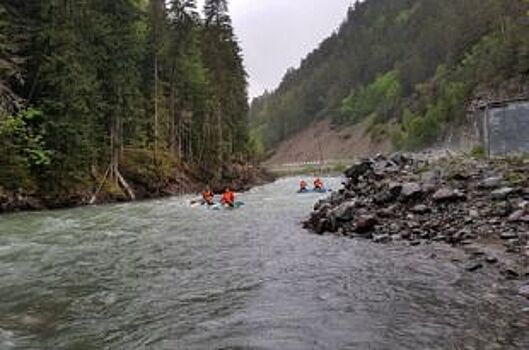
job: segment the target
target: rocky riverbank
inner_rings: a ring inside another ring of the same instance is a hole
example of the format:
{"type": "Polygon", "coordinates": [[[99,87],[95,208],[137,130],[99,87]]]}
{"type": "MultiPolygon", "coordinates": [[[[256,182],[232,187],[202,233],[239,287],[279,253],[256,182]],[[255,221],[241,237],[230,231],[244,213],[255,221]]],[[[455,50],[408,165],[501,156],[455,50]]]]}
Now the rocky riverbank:
{"type": "Polygon", "coordinates": [[[398,154],[390,157],[379,156],[356,163],[345,172],[346,180],[342,189],[316,204],[309,220],[304,223],[305,227],[319,234],[330,233],[371,240],[377,243],[399,242],[411,246],[441,242],[464,248],[469,254],[464,266],[468,271],[475,271],[488,266],[495,266],[506,278],[524,280],[529,279],[529,158],[494,159],[490,160],[459,156],[451,156],[438,158],[427,155],[409,156],[398,154]]]}
{"type": "MultiPolygon", "coordinates": [[[[233,162],[225,164],[213,174],[205,169],[171,165],[169,169],[162,171],[126,164],[122,167],[122,173],[135,194],[137,200],[153,199],[200,192],[208,185],[219,194],[225,187],[229,187],[238,192],[246,191],[253,187],[265,184],[274,180],[273,176],[261,168],[248,163],[240,162],[233,162]]],[[[72,182],[71,186],[63,186],[52,192],[46,192],[37,188],[33,190],[23,189],[9,191],[2,188],[0,183],[0,213],[66,208],[88,205],[101,182],[103,175],[95,173],[86,181],[72,182]]],[[[123,202],[130,200],[124,191],[111,181],[106,181],[97,197],[96,204],[123,202]]]]}

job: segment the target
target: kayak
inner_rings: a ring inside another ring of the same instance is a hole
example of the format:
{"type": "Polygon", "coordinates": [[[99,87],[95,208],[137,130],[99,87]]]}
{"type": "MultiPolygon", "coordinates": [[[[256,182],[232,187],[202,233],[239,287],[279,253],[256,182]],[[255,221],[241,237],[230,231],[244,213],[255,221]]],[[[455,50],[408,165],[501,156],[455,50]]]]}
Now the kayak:
{"type": "Polygon", "coordinates": [[[238,209],[244,206],[245,204],[244,202],[240,201],[236,201],[233,207],[231,206],[219,203],[217,203],[210,207],[213,210],[219,210],[224,209],[231,210],[238,209]]]}
{"type": "Polygon", "coordinates": [[[199,200],[195,201],[191,201],[190,206],[193,208],[202,207],[206,209],[214,210],[229,209],[238,209],[244,206],[246,204],[245,203],[241,201],[237,201],[235,202],[233,207],[231,207],[227,205],[222,204],[219,202],[217,202],[212,205],[206,205],[203,201],[199,200]]]}
{"type": "Polygon", "coordinates": [[[314,189],[298,190],[297,192],[298,194],[313,193],[323,193],[332,192],[332,189],[328,189],[324,188],[325,189],[314,189]]]}

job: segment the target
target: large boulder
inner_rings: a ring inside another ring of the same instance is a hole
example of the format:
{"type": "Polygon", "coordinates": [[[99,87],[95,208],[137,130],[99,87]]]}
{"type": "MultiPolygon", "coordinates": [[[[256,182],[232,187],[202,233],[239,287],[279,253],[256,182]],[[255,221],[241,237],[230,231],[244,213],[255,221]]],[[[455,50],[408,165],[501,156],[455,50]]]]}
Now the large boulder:
{"type": "Polygon", "coordinates": [[[353,165],[345,171],[345,176],[352,180],[356,181],[360,176],[363,176],[373,171],[372,162],[369,160],[363,160],[353,165]]]}

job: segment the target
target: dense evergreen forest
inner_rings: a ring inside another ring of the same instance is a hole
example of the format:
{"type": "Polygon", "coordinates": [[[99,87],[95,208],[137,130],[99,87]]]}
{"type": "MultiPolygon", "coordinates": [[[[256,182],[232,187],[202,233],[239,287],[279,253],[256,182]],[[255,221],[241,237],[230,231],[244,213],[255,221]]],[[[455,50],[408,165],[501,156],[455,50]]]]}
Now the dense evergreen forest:
{"type": "Polygon", "coordinates": [[[261,140],[268,149],[309,125],[313,121],[331,117],[335,124],[350,125],[366,120],[371,138],[392,138],[394,146],[398,148],[415,149],[429,145],[441,139],[448,128],[464,121],[465,107],[479,89],[485,87],[494,89],[509,81],[525,86],[529,85],[529,0],[369,0],[355,3],[349,10],[345,21],[337,31],[304,59],[298,69],[290,69],[277,89],[254,100],[251,107],[252,136],[261,140]]]}
{"type": "Polygon", "coordinates": [[[3,0],[0,6],[0,193],[11,191],[32,193],[51,198],[93,191],[98,186],[113,186],[134,197],[127,181],[164,181],[174,173],[176,167],[194,167],[207,181],[216,174],[223,163],[234,160],[243,161],[249,154],[247,85],[241,52],[233,31],[226,0],[207,0],[200,16],[194,0],[37,0],[33,1],[3,0]]]}

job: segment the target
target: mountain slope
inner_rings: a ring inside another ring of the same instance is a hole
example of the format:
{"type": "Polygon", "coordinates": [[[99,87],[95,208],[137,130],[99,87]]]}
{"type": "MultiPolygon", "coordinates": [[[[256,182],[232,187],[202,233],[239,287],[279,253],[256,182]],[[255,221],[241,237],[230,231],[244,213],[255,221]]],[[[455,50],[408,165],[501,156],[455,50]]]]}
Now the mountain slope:
{"type": "Polygon", "coordinates": [[[313,122],[329,118],[339,125],[354,125],[366,119],[370,120],[367,132],[375,138],[391,139],[394,147],[412,149],[426,146],[441,140],[448,129],[464,120],[466,105],[478,91],[499,89],[507,80],[523,86],[528,84],[529,68],[529,2],[525,0],[368,0],[350,7],[346,19],[337,32],[321,43],[319,47],[305,58],[298,69],[289,69],[278,89],[253,100],[250,115],[254,137],[260,139],[266,148],[274,148],[278,143],[301,131],[313,122]]]}

